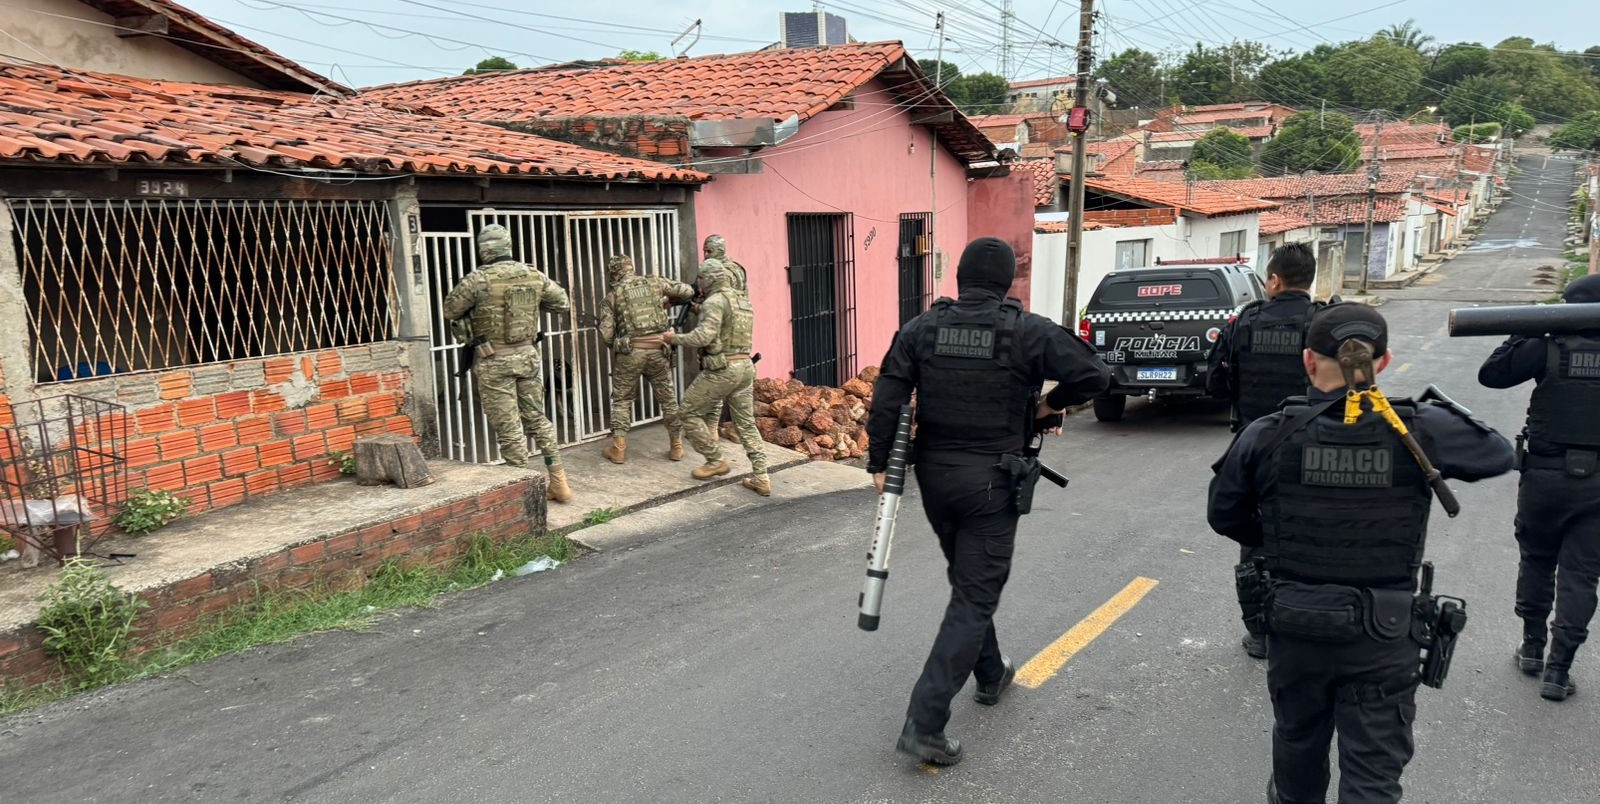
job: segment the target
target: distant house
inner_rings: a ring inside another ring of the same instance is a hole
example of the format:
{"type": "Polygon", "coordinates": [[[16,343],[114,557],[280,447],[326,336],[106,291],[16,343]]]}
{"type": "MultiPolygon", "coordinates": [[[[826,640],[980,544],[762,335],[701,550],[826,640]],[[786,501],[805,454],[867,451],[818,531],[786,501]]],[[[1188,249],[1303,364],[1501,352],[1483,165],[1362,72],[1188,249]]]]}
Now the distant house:
{"type": "MultiPolygon", "coordinates": [[[[1153,266],[1157,260],[1244,256],[1256,255],[1261,214],[1278,206],[1272,202],[1196,187],[1124,176],[1097,176],[1085,180],[1084,241],[1076,296],[1081,305],[1103,277],[1110,271],[1153,266]]],[[[1035,280],[1032,286],[1032,310],[1061,321],[1069,222],[1063,214],[1046,214],[1035,217],[1035,280]]],[[[1063,188],[1070,188],[1070,177],[1062,176],[1063,188]]],[[[1077,310],[1065,319],[1075,322],[1077,310]]]]}
{"type": "MultiPolygon", "coordinates": [[[[728,239],[730,256],[746,266],[757,319],[755,350],[764,356],[757,369],[763,376],[794,377],[813,384],[837,384],[883,354],[899,324],[922,312],[937,295],[954,292],[953,259],[972,236],[995,235],[1012,242],[1020,258],[1019,291],[1026,299],[1034,197],[1030,180],[997,164],[995,145],[939,91],[898,41],[623,63],[562,66],[372,87],[362,97],[381,102],[413,105],[455,118],[485,122],[715,174],[693,205],[697,238],[718,232],[728,239]]],[[[1021,117],[991,127],[1025,136],[1021,117]]]]}
{"type": "Polygon", "coordinates": [[[1264,102],[1242,102],[1235,103],[1194,106],[1173,106],[1159,111],[1152,119],[1141,125],[1143,129],[1154,132],[1195,131],[1203,132],[1219,126],[1244,129],[1268,126],[1279,126],[1298,110],[1280,104],[1264,102]]]}
{"type": "MultiPolygon", "coordinates": [[[[1046,78],[1026,80],[1012,83],[1007,97],[1015,112],[1028,115],[1043,115],[1059,118],[1075,105],[1076,76],[1059,76],[1046,78]]],[[[1103,79],[1098,79],[1091,94],[1089,106],[1092,131],[1097,137],[1119,132],[1137,118],[1136,113],[1119,115],[1117,92],[1103,79]]]]}
{"type": "Polygon", "coordinates": [[[1201,138],[1218,129],[1226,129],[1249,140],[1253,153],[1259,155],[1263,146],[1277,134],[1277,125],[1269,124],[1244,127],[1217,125],[1206,128],[1193,128],[1164,132],[1142,131],[1144,159],[1152,162],[1165,161],[1185,161],[1190,159],[1195,146],[1201,138]]]}
{"type": "MultiPolygon", "coordinates": [[[[1274,228],[1282,225],[1286,217],[1305,221],[1305,225],[1274,233],[1282,235],[1299,228],[1315,228],[1304,239],[1342,242],[1346,287],[1358,281],[1365,237],[1368,179],[1365,174],[1337,174],[1225,181],[1193,182],[1193,186],[1238,197],[1258,198],[1277,202],[1279,218],[1273,221],[1274,228]]],[[[1442,227],[1439,210],[1417,191],[1412,174],[1390,173],[1381,176],[1377,189],[1369,270],[1370,279],[1385,279],[1397,273],[1412,270],[1422,256],[1439,250],[1448,232],[1442,227]]],[[[1276,246],[1291,239],[1263,236],[1266,241],[1276,246]]],[[[1259,262],[1270,252],[1264,248],[1255,254],[1259,262]]]]}

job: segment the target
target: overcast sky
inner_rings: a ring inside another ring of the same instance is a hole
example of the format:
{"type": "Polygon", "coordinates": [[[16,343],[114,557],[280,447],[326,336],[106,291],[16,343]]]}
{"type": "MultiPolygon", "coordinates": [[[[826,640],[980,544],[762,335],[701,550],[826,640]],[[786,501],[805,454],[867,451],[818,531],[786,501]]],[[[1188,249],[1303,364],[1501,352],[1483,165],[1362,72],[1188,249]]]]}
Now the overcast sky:
{"type": "MultiPolygon", "coordinates": [[[[489,55],[502,55],[522,66],[615,55],[621,48],[673,53],[672,40],[697,19],[704,21],[699,40],[688,52],[699,55],[755,49],[777,40],[779,11],[809,11],[812,2],[760,0],[685,0],[675,3],[611,0],[559,3],[530,0],[183,0],[188,6],[336,80],[358,86],[455,74],[489,55]]],[[[1580,19],[1580,0],[1524,0],[1513,5],[1487,0],[1102,0],[1098,48],[1103,54],[1134,46],[1156,51],[1249,38],[1300,51],[1322,42],[1359,38],[1379,28],[1411,18],[1441,42],[1478,41],[1489,45],[1509,35],[1523,35],[1573,51],[1600,44],[1600,28],[1580,19]]],[[[947,11],[946,56],[967,71],[1000,71],[1001,0],[854,0],[821,4],[829,11],[846,18],[851,36],[864,41],[900,39],[920,57],[935,55],[934,11],[947,11]]],[[[1050,42],[1072,43],[1076,37],[1078,3],[1047,0],[1015,0],[1013,79],[1072,72],[1070,50],[1050,42]]]]}

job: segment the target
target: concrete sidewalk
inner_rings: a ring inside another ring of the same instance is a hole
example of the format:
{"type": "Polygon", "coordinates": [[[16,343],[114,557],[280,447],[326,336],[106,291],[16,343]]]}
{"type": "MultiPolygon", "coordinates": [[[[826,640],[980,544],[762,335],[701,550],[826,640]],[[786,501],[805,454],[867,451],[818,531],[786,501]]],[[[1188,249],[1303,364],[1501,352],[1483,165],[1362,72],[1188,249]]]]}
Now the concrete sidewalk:
{"type": "MultiPolygon", "coordinates": [[[[566,503],[550,503],[547,515],[547,530],[551,533],[567,533],[583,527],[590,513],[605,510],[611,518],[734,484],[732,495],[760,499],[756,494],[736,484],[752,472],[741,445],[722,440],[722,458],[733,468],[729,474],[710,481],[698,481],[689,474],[705,460],[685,442],[685,458],[677,462],[667,460],[668,438],[664,427],[658,424],[637,428],[629,434],[625,464],[615,465],[603,456],[603,451],[610,443],[609,439],[568,448],[562,453],[574,499],[566,503]]],[[[793,450],[766,443],[770,473],[810,462],[793,450]]],[[[775,490],[784,482],[774,475],[775,490]]]]}

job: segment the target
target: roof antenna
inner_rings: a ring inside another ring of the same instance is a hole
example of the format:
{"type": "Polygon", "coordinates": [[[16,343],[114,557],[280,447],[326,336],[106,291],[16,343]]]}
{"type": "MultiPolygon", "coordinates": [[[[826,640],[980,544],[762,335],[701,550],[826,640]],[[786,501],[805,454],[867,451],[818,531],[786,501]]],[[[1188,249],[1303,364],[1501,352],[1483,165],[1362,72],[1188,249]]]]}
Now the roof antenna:
{"type": "Polygon", "coordinates": [[[680,58],[684,57],[692,47],[696,45],[700,37],[702,24],[702,19],[697,19],[677,37],[671,41],[670,45],[674,51],[675,57],[680,58]],[[695,38],[691,41],[679,51],[677,45],[692,32],[695,38]]]}

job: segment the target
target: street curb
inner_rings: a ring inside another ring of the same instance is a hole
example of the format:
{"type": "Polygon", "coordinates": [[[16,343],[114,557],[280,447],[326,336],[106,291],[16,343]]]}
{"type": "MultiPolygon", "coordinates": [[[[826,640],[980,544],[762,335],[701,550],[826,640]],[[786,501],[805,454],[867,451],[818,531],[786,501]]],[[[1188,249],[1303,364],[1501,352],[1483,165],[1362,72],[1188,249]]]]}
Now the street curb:
{"type": "MultiPolygon", "coordinates": [[[[753,472],[734,473],[669,493],[653,497],[619,509],[608,522],[612,522],[631,514],[651,509],[733,485],[753,476],[753,472]]],[[[588,543],[573,534],[605,523],[588,524],[580,521],[571,525],[547,531],[546,535],[564,537],[585,550],[592,552],[603,552],[602,548],[588,543]]],[[[804,458],[795,453],[794,459],[781,462],[769,463],[768,472],[772,474],[811,462],[809,458],[804,458]]]]}

